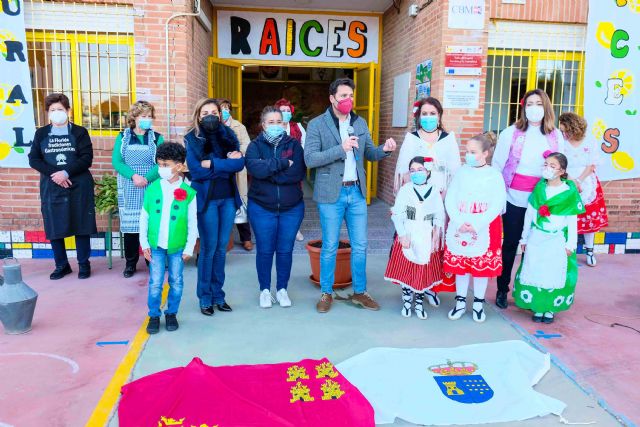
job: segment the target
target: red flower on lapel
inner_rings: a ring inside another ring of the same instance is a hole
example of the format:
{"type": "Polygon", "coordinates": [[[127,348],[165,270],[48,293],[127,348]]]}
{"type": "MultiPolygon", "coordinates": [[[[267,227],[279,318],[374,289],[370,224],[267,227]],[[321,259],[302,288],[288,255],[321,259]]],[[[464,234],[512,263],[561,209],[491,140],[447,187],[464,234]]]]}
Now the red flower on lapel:
{"type": "Polygon", "coordinates": [[[187,191],[181,188],[179,188],[174,191],[174,197],[176,201],[181,201],[186,200],[187,196],[187,191]]]}
{"type": "Polygon", "coordinates": [[[538,214],[542,217],[548,217],[552,214],[551,213],[548,206],[546,205],[542,205],[538,210],[538,214]]]}

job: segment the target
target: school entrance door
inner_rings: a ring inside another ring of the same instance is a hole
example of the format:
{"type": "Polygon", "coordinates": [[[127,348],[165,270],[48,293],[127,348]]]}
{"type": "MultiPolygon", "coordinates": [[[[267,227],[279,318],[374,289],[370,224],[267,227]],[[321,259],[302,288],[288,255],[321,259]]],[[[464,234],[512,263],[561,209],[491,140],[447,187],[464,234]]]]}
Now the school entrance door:
{"type": "MultiPolygon", "coordinates": [[[[209,58],[208,70],[209,78],[209,97],[231,99],[234,116],[244,123],[253,139],[259,132],[259,113],[266,105],[273,105],[276,99],[305,91],[308,105],[304,110],[292,100],[296,111],[294,120],[302,123],[305,127],[309,120],[323,112],[329,105],[328,86],[335,76],[345,76],[352,77],[356,86],[354,97],[354,111],[367,122],[374,142],[378,144],[378,122],[380,79],[378,65],[372,62],[364,64],[334,63],[321,62],[317,63],[287,61],[265,64],[214,58],[209,58]]],[[[367,203],[377,195],[377,164],[365,160],[365,167],[367,175],[367,203]]]]}

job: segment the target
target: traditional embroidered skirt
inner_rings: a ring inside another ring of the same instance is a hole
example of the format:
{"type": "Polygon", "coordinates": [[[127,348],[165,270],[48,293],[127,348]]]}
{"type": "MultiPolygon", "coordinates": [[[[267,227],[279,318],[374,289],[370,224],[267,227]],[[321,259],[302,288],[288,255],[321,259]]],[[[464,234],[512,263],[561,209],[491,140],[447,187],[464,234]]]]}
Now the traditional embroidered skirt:
{"type": "Polygon", "coordinates": [[[422,292],[429,289],[433,292],[455,292],[455,276],[451,275],[446,275],[443,270],[443,263],[444,251],[437,251],[431,254],[429,263],[424,265],[415,264],[407,259],[402,252],[402,247],[396,236],[392,245],[391,253],[384,277],[387,280],[399,285],[404,285],[409,287],[416,292],[422,292]]]}
{"type": "Polygon", "coordinates": [[[599,180],[596,177],[596,196],[594,200],[585,206],[585,213],[578,215],[578,233],[581,234],[596,232],[608,225],[608,217],[602,187],[599,180]]]}
{"type": "Polygon", "coordinates": [[[463,275],[469,273],[475,277],[496,277],[500,275],[502,271],[502,219],[499,214],[490,224],[489,229],[489,246],[487,252],[481,256],[471,257],[454,254],[445,246],[444,259],[444,270],[446,273],[463,275]]]}

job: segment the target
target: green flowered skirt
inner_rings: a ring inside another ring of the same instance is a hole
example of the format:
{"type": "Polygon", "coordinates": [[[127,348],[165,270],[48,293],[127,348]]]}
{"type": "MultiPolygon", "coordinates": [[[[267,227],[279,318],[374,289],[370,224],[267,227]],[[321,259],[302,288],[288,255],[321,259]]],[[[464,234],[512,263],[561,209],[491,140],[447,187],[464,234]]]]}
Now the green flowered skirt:
{"type": "Polygon", "coordinates": [[[522,260],[515,277],[514,288],[513,294],[516,306],[525,309],[530,310],[535,313],[554,312],[566,311],[570,308],[574,301],[574,297],[578,274],[576,255],[574,251],[567,259],[567,272],[565,284],[564,288],[554,289],[546,289],[528,285],[520,281],[520,275],[523,265],[522,260]]]}

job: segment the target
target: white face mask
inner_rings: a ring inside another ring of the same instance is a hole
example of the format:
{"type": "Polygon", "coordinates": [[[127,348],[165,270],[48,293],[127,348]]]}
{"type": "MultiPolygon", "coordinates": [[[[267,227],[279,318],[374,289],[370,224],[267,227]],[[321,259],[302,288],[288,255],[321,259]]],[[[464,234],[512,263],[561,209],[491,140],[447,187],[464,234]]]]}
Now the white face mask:
{"type": "Polygon", "coordinates": [[[175,174],[173,172],[171,167],[159,167],[158,170],[159,175],[161,179],[169,180],[169,179],[173,178],[175,174]]]}
{"type": "Polygon", "coordinates": [[[545,179],[550,180],[555,178],[556,172],[553,168],[547,167],[543,167],[542,173],[542,177],[545,179]]]}
{"type": "Polygon", "coordinates": [[[55,110],[49,113],[49,118],[51,122],[55,125],[62,125],[66,123],[68,119],[68,116],[65,110],[55,110]]]}
{"type": "Polygon", "coordinates": [[[527,119],[532,122],[541,122],[544,117],[544,110],[543,106],[533,105],[531,106],[527,106],[525,110],[525,114],[527,119]]]}

